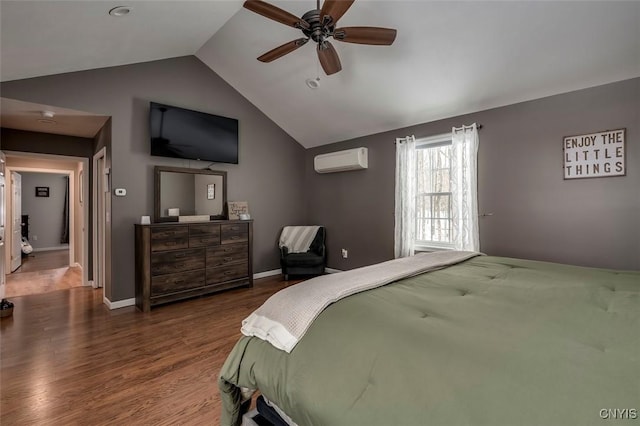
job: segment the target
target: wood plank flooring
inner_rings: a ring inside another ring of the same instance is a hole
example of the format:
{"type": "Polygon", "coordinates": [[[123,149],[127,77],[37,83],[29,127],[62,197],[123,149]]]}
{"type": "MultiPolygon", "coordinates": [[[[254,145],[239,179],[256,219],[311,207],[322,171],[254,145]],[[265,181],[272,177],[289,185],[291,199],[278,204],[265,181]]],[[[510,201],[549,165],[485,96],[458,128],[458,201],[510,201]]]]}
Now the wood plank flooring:
{"type": "Polygon", "coordinates": [[[160,307],[145,314],[131,307],[110,311],[102,304],[102,291],[84,287],[13,298],[15,315],[1,320],[0,379],[0,423],[10,425],[126,424],[131,425],[219,425],[220,401],[217,386],[217,376],[226,357],[239,337],[240,322],[274,292],[300,281],[282,281],[280,276],[256,280],[252,289],[238,289],[160,307]]]}
{"type": "Polygon", "coordinates": [[[12,274],[17,274],[29,272],[33,272],[51,269],[56,269],[70,266],[69,265],[69,249],[63,249],[59,250],[51,250],[47,251],[33,252],[22,258],[22,265],[12,274]]]}
{"type": "Polygon", "coordinates": [[[56,250],[54,251],[36,252],[31,254],[23,260],[22,266],[14,272],[6,276],[6,281],[5,294],[7,298],[36,294],[82,286],[82,269],[78,267],[73,267],[69,266],[69,250],[56,250]]]}

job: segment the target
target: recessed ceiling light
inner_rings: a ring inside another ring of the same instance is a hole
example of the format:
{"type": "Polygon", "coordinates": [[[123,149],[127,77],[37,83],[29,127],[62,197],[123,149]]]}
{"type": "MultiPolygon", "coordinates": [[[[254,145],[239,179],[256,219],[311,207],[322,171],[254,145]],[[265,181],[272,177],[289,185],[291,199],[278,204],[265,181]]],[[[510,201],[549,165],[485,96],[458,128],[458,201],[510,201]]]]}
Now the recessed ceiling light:
{"type": "Polygon", "coordinates": [[[311,89],[317,89],[320,85],[320,80],[319,78],[311,79],[313,78],[309,78],[305,80],[306,85],[311,89]]]}
{"type": "Polygon", "coordinates": [[[119,6],[112,8],[109,12],[110,15],[116,17],[120,17],[128,15],[131,11],[132,8],[129,6],[119,6]]]}

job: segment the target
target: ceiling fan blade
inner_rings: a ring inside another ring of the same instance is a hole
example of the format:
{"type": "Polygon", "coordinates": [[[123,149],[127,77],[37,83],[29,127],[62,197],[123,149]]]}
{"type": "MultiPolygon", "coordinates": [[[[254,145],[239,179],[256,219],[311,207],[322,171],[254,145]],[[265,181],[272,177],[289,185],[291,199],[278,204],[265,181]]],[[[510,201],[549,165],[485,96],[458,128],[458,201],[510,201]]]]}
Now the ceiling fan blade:
{"type": "Polygon", "coordinates": [[[309,25],[307,22],[275,6],[260,0],[248,0],[244,2],[243,7],[251,11],[273,20],[292,27],[308,29],[309,25]]]}
{"type": "Polygon", "coordinates": [[[324,71],[327,75],[331,75],[337,73],[342,69],[339,57],[333,46],[327,41],[318,44],[317,52],[318,50],[318,56],[322,67],[324,71]]]}
{"type": "Polygon", "coordinates": [[[397,31],[393,29],[374,27],[345,27],[335,29],[333,35],[334,39],[344,42],[361,44],[376,45],[391,45],[394,41],[396,37],[397,31]]]}
{"type": "Polygon", "coordinates": [[[320,15],[322,21],[325,15],[329,15],[332,19],[334,26],[340,18],[344,15],[354,2],[356,0],[325,0],[322,7],[320,15]]]}
{"type": "Polygon", "coordinates": [[[257,58],[260,62],[270,62],[283,56],[297,49],[307,43],[309,39],[301,38],[284,44],[269,51],[257,58]]]}

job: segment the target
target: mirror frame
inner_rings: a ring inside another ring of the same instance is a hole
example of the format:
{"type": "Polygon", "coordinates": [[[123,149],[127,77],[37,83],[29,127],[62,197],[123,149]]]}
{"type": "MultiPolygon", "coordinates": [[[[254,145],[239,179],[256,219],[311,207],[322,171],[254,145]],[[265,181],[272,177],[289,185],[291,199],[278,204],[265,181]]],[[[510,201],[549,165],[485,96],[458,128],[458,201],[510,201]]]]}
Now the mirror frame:
{"type": "Polygon", "coordinates": [[[171,222],[177,222],[179,217],[161,217],[160,199],[161,189],[161,181],[160,177],[162,172],[186,173],[191,174],[211,175],[222,176],[222,181],[223,209],[221,215],[210,215],[210,220],[222,220],[226,219],[227,193],[227,171],[216,171],[208,169],[203,169],[185,168],[166,166],[155,166],[154,171],[154,223],[171,222]]]}

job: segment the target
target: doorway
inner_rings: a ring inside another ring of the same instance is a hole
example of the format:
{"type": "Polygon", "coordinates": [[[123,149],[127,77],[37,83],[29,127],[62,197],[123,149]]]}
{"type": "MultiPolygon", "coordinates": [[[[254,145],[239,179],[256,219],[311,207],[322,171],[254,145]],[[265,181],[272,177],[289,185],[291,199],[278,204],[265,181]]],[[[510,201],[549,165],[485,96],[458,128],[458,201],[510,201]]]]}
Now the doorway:
{"type": "Polygon", "coordinates": [[[88,221],[88,210],[85,206],[88,195],[88,188],[83,182],[85,172],[88,168],[88,159],[49,155],[6,152],[6,173],[12,180],[5,204],[8,208],[7,214],[12,220],[6,223],[12,228],[7,230],[11,240],[6,243],[11,248],[3,260],[12,269],[7,271],[5,292],[6,298],[88,285],[89,263],[88,238],[85,225],[88,221]],[[20,185],[13,185],[19,179],[20,185]],[[20,244],[20,252],[16,251],[20,244]]]}

